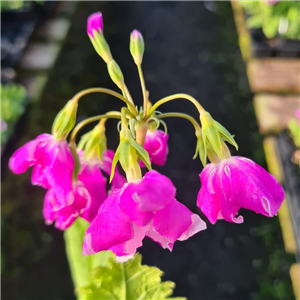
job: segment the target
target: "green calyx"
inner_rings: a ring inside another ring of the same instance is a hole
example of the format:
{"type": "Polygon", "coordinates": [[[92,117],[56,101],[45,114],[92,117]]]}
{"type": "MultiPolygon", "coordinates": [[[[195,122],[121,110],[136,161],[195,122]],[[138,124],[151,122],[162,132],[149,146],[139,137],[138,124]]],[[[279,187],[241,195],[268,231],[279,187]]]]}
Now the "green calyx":
{"type": "Polygon", "coordinates": [[[141,171],[138,160],[142,160],[148,169],[151,170],[151,164],[148,153],[143,147],[139,145],[133,137],[130,129],[126,126],[122,126],[120,133],[120,143],[115,153],[112,164],[112,169],[110,178],[110,182],[112,180],[117,162],[120,161],[120,163],[127,176],[127,180],[130,182],[141,179],[142,178],[141,171]]]}
{"type": "Polygon", "coordinates": [[[94,48],[100,57],[107,63],[109,63],[112,59],[111,51],[110,50],[109,46],[106,41],[103,34],[94,30],[93,33],[93,39],[91,36],[90,39],[92,44],[94,48]]]}
{"type": "Polygon", "coordinates": [[[125,86],[124,79],[122,72],[120,68],[116,62],[115,60],[111,60],[107,65],[109,75],[114,83],[122,90],[124,89],[124,84],[125,86]]]}
{"type": "Polygon", "coordinates": [[[57,115],[52,126],[52,133],[55,137],[58,140],[65,139],[73,128],[76,122],[76,118],[77,110],[78,105],[76,101],[70,100],[69,100],[65,106],[57,115]]]}
{"type": "Polygon", "coordinates": [[[193,159],[197,159],[195,158],[199,155],[200,160],[205,168],[206,165],[207,163],[207,150],[205,146],[204,145],[203,137],[201,132],[196,132],[197,141],[195,153],[193,159]]]}
{"type": "Polygon", "coordinates": [[[93,130],[83,135],[78,145],[79,150],[83,150],[84,148],[84,158],[87,159],[92,159],[94,158],[99,159],[100,163],[102,161],[103,153],[107,148],[107,141],[105,133],[105,128],[104,123],[100,122],[97,126],[95,126],[93,130]]]}
{"type": "Polygon", "coordinates": [[[144,42],[144,40],[140,32],[136,30],[135,30],[131,33],[130,40],[130,51],[136,65],[138,65],[138,66],[142,64],[142,61],[145,47],[144,42]]]}
{"type": "Polygon", "coordinates": [[[71,142],[69,145],[70,150],[72,155],[74,159],[74,166],[73,175],[72,173],[73,180],[77,181],[78,179],[78,174],[80,173],[81,167],[80,160],[77,152],[76,145],[74,142],[71,142]]]}
{"type": "Polygon", "coordinates": [[[219,123],[214,120],[208,112],[206,112],[200,115],[200,119],[202,126],[202,138],[205,155],[206,157],[207,149],[209,149],[211,153],[215,153],[221,159],[225,158],[224,155],[224,145],[226,146],[223,141],[224,140],[228,142],[234,146],[238,151],[238,146],[231,134],[219,123]]]}

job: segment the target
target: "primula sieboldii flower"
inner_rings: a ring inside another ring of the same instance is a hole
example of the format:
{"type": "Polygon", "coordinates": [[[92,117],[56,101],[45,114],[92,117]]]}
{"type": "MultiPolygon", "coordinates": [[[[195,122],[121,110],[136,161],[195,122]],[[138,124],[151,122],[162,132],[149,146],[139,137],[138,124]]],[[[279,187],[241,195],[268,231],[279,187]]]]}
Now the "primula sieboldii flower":
{"type": "Polygon", "coordinates": [[[89,221],[90,214],[89,211],[95,207],[91,207],[91,199],[89,193],[83,184],[79,182],[73,182],[73,189],[72,193],[73,197],[73,202],[68,205],[61,206],[57,196],[56,195],[54,189],[49,189],[45,196],[43,213],[47,226],[55,222],[55,227],[64,230],[73,224],[77,217],[81,216],[89,221]]]}
{"type": "MultiPolygon", "coordinates": [[[[168,152],[168,134],[166,134],[162,131],[157,129],[152,131],[148,130],[146,135],[144,147],[147,152],[149,153],[150,161],[155,164],[158,165],[162,166],[165,164],[168,152]]],[[[144,166],[143,162],[141,162],[141,166],[144,166]]]]}
{"type": "Polygon", "coordinates": [[[285,196],[283,188],[279,184],[273,176],[251,160],[247,158],[237,156],[222,160],[219,164],[208,164],[203,170],[200,175],[202,185],[198,196],[197,205],[213,225],[218,219],[224,219],[229,222],[240,223],[244,222],[242,216],[235,217],[240,208],[248,209],[269,217],[276,215],[285,196]]]}
{"type": "Polygon", "coordinates": [[[172,250],[175,240],[185,240],[199,231],[206,229],[206,224],[202,221],[198,215],[192,213],[182,204],[175,199],[175,188],[170,180],[157,172],[152,170],[147,173],[139,183],[127,183],[121,188],[112,192],[100,208],[97,216],[91,223],[87,230],[84,245],[84,254],[87,255],[106,250],[112,250],[116,255],[119,261],[125,261],[134,255],[137,248],[141,246],[143,238],[147,236],[157,242],[164,248],[172,250]]]}
{"type": "Polygon", "coordinates": [[[93,31],[99,32],[100,30],[103,34],[103,21],[102,14],[101,12],[98,12],[94,13],[88,17],[87,26],[87,31],[88,35],[92,38],[94,37],[94,33],[93,31]]]}
{"type": "Polygon", "coordinates": [[[67,205],[73,202],[72,189],[72,174],[74,167],[74,160],[67,143],[65,140],[57,140],[53,135],[47,134],[42,134],[35,139],[27,143],[15,152],[10,159],[9,164],[10,169],[15,173],[19,174],[24,172],[31,166],[33,166],[32,178],[32,184],[41,186],[48,189],[50,187],[54,189],[61,205],[67,205]]]}
{"type": "MultiPolygon", "coordinates": [[[[81,170],[78,176],[78,180],[83,183],[89,194],[91,199],[90,204],[88,209],[85,209],[81,216],[83,218],[90,222],[94,219],[98,212],[99,208],[105,200],[107,196],[106,186],[107,180],[104,176],[101,171],[102,170],[108,175],[110,175],[112,166],[112,160],[115,152],[111,150],[107,150],[103,152],[102,163],[97,159],[90,159],[84,160],[82,151],[80,154],[81,160],[81,170]]],[[[114,176],[111,187],[112,190],[120,188],[127,181],[119,172],[117,168],[116,168],[114,176]]]]}

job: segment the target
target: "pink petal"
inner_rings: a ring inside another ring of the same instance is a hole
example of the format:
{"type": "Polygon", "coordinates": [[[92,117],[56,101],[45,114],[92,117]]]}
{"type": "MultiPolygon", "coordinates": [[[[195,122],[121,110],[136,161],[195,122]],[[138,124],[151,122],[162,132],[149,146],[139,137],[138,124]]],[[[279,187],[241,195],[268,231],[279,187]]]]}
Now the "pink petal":
{"type": "MultiPolygon", "coordinates": [[[[146,136],[144,146],[145,150],[149,153],[150,161],[154,163],[161,166],[165,164],[166,159],[168,152],[168,135],[164,132],[160,130],[156,130],[152,131],[148,130],[146,136]]],[[[144,165],[141,161],[141,165],[144,166],[144,165]]]]}
{"type": "Polygon", "coordinates": [[[103,31],[103,23],[102,14],[101,12],[98,12],[94,13],[88,17],[87,26],[87,32],[89,36],[94,37],[94,33],[93,32],[94,30],[98,32],[100,29],[102,33],[103,31]]]}
{"type": "Polygon", "coordinates": [[[206,225],[204,221],[200,219],[199,215],[194,214],[187,208],[182,204],[175,199],[173,199],[167,206],[162,209],[157,211],[153,218],[153,222],[151,230],[148,235],[151,238],[156,241],[164,248],[168,248],[172,251],[173,244],[177,239],[182,241],[187,239],[191,236],[202,230],[206,229],[206,225]]]}
{"type": "Polygon", "coordinates": [[[224,184],[231,181],[232,189],[232,196],[231,203],[247,209],[249,209],[269,217],[276,215],[285,196],[283,188],[279,184],[274,177],[257,164],[247,158],[239,157],[232,157],[223,168],[223,170],[227,170],[225,176],[223,171],[224,184]]]}
{"type": "Polygon", "coordinates": [[[126,214],[130,219],[140,226],[144,226],[148,224],[156,211],[166,206],[175,196],[176,190],[172,183],[170,179],[164,176],[153,170],[146,173],[142,180],[138,183],[130,183],[126,185],[123,189],[119,204],[121,208],[126,214]]]}
{"type": "Polygon", "coordinates": [[[84,243],[84,248],[83,252],[85,256],[91,254],[104,250],[108,250],[112,247],[132,239],[134,235],[134,231],[132,223],[124,213],[123,213],[118,204],[120,195],[120,191],[112,192],[106,200],[101,206],[97,215],[91,223],[89,227],[86,232],[86,235],[84,243]]]}
{"type": "Polygon", "coordinates": [[[16,151],[14,153],[10,159],[9,162],[9,168],[15,173],[19,174],[25,172],[28,168],[29,167],[35,164],[37,160],[37,147],[41,144],[45,143],[51,136],[47,134],[43,134],[38,136],[33,140],[27,143],[16,151]]]}
{"type": "Polygon", "coordinates": [[[209,220],[213,224],[215,224],[217,220],[220,213],[221,209],[220,199],[215,196],[215,191],[212,182],[216,172],[216,167],[212,164],[208,164],[203,170],[200,175],[201,183],[201,188],[198,195],[197,200],[197,205],[209,220]]]}
{"type": "Polygon", "coordinates": [[[98,212],[99,208],[106,198],[107,197],[106,188],[106,178],[102,174],[97,163],[95,164],[90,164],[86,162],[82,164],[81,171],[78,176],[78,180],[82,182],[88,191],[90,195],[91,199],[91,203],[83,212],[81,217],[85,219],[90,222],[94,219],[98,212]]]}
{"type": "Polygon", "coordinates": [[[116,259],[120,262],[124,262],[133,257],[136,252],[138,248],[142,246],[142,241],[149,229],[149,226],[141,227],[140,227],[133,223],[133,238],[123,243],[117,245],[110,248],[116,255],[116,259]]]}

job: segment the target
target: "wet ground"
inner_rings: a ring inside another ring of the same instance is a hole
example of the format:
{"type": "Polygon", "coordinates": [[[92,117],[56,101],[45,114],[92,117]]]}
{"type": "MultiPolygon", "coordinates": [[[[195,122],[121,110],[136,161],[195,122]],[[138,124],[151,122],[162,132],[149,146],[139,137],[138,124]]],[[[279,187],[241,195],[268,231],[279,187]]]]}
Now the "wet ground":
{"type": "MultiPolygon", "coordinates": [[[[167,95],[180,92],[188,93],[197,98],[206,109],[235,136],[240,148],[239,155],[250,157],[264,166],[264,157],[254,115],[244,66],[238,46],[236,31],[229,2],[86,2],[79,5],[71,30],[41,101],[30,105],[28,111],[21,121],[15,139],[8,145],[2,161],[3,176],[2,195],[2,252],[3,286],[3,299],[73,299],[71,281],[64,251],[62,233],[52,227],[45,227],[41,212],[44,192],[41,188],[30,186],[30,173],[14,176],[6,167],[8,158],[15,149],[42,132],[50,132],[52,122],[59,109],[79,90],[95,86],[99,86],[116,89],[107,74],[105,65],[93,49],[86,34],[86,19],[92,12],[102,10],[104,17],[105,36],[110,45],[114,57],[121,67],[129,88],[137,104],[143,104],[137,73],[128,49],[130,31],[139,29],[143,34],[146,46],[143,67],[147,88],[150,92],[150,100],[155,101],[167,95]]],[[[140,250],[143,255],[143,263],[156,266],[165,272],[164,280],[173,280],[176,284],[175,295],[197,300],[293,299],[291,285],[288,278],[289,258],[285,255],[277,218],[269,219],[248,211],[240,210],[246,221],[241,225],[230,224],[222,221],[184,242],[177,242],[171,254],[149,239],[140,250]]],[[[192,126],[184,120],[167,119],[170,151],[166,165],[157,169],[171,178],[177,189],[177,199],[199,214],[195,204],[200,185],[199,174],[202,168],[199,160],[192,161],[196,143],[192,126]]],[[[104,95],[89,95],[80,101],[79,118],[90,116],[120,107],[120,102],[104,95]]],[[[183,111],[197,118],[197,112],[192,105],[181,99],[160,107],[160,111],[183,111]]],[[[110,121],[107,131],[109,147],[115,149],[118,142],[116,123],[110,121]]]]}

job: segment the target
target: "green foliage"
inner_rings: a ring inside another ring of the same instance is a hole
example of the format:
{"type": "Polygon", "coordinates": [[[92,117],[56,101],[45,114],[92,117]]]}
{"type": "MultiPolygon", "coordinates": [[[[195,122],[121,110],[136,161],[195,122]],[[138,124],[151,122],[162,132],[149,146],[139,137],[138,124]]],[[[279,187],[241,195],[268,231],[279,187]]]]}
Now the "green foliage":
{"type": "Polygon", "coordinates": [[[153,299],[157,300],[164,299],[184,300],[186,298],[169,298],[175,285],[172,281],[161,282],[162,271],[155,267],[151,267],[146,265],[141,265],[141,254],[136,254],[134,258],[126,262],[122,263],[117,262],[114,258],[110,258],[108,265],[100,267],[94,270],[91,282],[86,287],[79,289],[82,300],[89,300],[96,299],[107,300],[111,299],[118,300],[140,300],[145,299],[149,300],[153,299]]]}
{"type": "Polygon", "coordinates": [[[241,4],[245,9],[249,17],[247,20],[247,24],[249,28],[262,28],[263,31],[267,38],[272,38],[279,35],[285,38],[296,39],[300,40],[300,20],[299,16],[300,6],[300,1],[281,1],[275,4],[266,4],[265,1],[240,1],[241,4]]]}
{"type": "Polygon", "coordinates": [[[24,104],[26,97],[26,91],[24,87],[20,85],[14,84],[5,85],[5,86],[1,84],[1,118],[7,125],[7,129],[2,131],[1,138],[1,144],[5,143],[12,132],[13,126],[18,119],[24,112],[24,104]]]}
{"type": "Polygon", "coordinates": [[[289,271],[291,264],[295,262],[295,258],[294,255],[288,255],[282,245],[283,244],[281,232],[278,221],[275,218],[271,220],[263,220],[259,227],[251,230],[251,233],[255,236],[261,239],[264,243],[266,252],[270,254],[268,259],[253,259],[253,267],[257,270],[258,276],[257,280],[259,285],[259,291],[252,294],[252,299],[256,300],[268,299],[279,300],[295,299],[293,293],[291,281],[289,275],[289,271]]]}
{"type": "Polygon", "coordinates": [[[110,251],[105,251],[92,255],[87,256],[83,256],[83,243],[86,229],[88,228],[89,223],[83,219],[78,218],[71,227],[64,231],[64,235],[66,246],[66,251],[71,271],[73,281],[76,288],[82,287],[87,285],[91,281],[92,277],[91,278],[92,271],[95,267],[107,265],[108,258],[114,257],[110,251]]]}
{"type": "Polygon", "coordinates": [[[45,2],[43,1],[32,1],[14,0],[10,0],[6,1],[1,1],[1,10],[15,10],[20,9],[26,7],[28,7],[33,4],[31,3],[34,2],[41,5],[45,2]]]}
{"type": "Polygon", "coordinates": [[[296,147],[300,148],[300,127],[297,119],[293,119],[289,122],[288,127],[289,131],[292,138],[296,147]]]}

